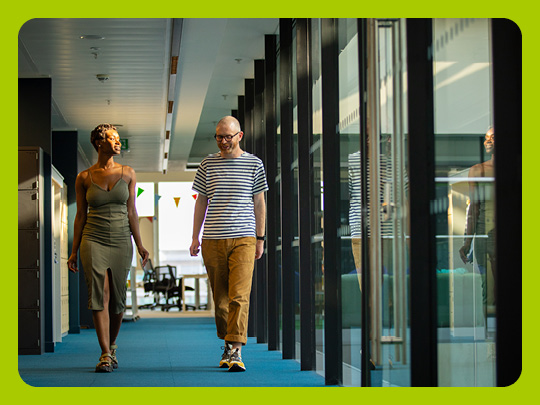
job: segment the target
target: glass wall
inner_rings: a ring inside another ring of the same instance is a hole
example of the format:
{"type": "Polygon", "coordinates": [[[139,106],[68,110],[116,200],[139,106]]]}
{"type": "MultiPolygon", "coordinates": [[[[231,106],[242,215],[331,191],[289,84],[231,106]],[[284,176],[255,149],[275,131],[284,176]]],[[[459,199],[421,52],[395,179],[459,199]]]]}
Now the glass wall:
{"type": "MultiPolygon", "coordinates": [[[[338,36],[339,146],[339,162],[340,226],[338,230],[339,245],[342,317],[342,384],[346,386],[411,386],[410,276],[409,171],[409,152],[407,113],[406,19],[365,19],[367,36],[362,44],[367,63],[366,72],[360,72],[358,19],[337,19],[338,36]],[[361,74],[366,74],[366,117],[361,116],[359,79],[361,74]],[[362,325],[362,300],[368,303],[368,324],[362,325]],[[362,364],[369,364],[369,375],[362,375],[362,364]],[[365,222],[367,234],[363,241],[361,220],[365,222]],[[362,254],[368,267],[362,268],[362,254]],[[363,347],[368,347],[368,353],[362,353],[363,347]]],[[[495,321],[493,242],[493,163],[494,133],[489,128],[492,121],[490,79],[489,20],[459,19],[435,19],[433,33],[436,177],[436,200],[432,202],[431,213],[436,216],[438,344],[439,386],[487,386],[495,384],[495,321]]],[[[314,281],[315,347],[315,370],[325,375],[325,309],[323,149],[322,144],[323,120],[322,100],[321,19],[310,19],[310,60],[313,135],[310,152],[313,178],[310,198],[312,207],[311,248],[311,269],[314,281]]],[[[298,215],[302,207],[302,196],[298,199],[298,147],[297,82],[292,80],[293,123],[292,164],[294,203],[290,226],[294,229],[293,256],[295,279],[295,358],[301,354],[299,323],[298,215]]],[[[296,78],[296,49],[293,44],[291,75],[296,78]]],[[[280,129],[278,124],[278,170],[280,165],[280,129]]],[[[282,263],[279,237],[277,267],[282,263]]],[[[279,194],[280,176],[274,180],[279,194]]],[[[282,221],[279,207],[275,220],[282,221]]],[[[276,109],[279,115],[279,85],[276,109]]]]}
{"type": "Polygon", "coordinates": [[[361,296],[360,282],[361,274],[361,236],[360,175],[361,171],[360,162],[360,117],[358,40],[357,19],[338,19],[339,56],[338,60],[339,68],[339,119],[340,161],[341,227],[339,231],[341,254],[342,320],[343,386],[359,386],[361,382],[360,376],[361,364],[361,296]]]}
{"type": "Polygon", "coordinates": [[[491,92],[490,25],[488,19],[435,19],[433,23],[434,67],[436,198],[432,211],[437,223],[437,265],[439,386],[495,386],[495,325],[494,272],[495,268],[494,245],[494,192],[495,180],[493,165],[495,139],[494,135],[491,92]]]}
{"type": "Polygon", "coordinates": [[[368,241],[369,269],[363,273],[368,277],[369,323],[370,349],[370,362],[372,366],[370,382],[371,386],[410,386],[409,312],[408,307],[409,286],[408,277],[409,262],[408,223],[409,214],[407,144],[406,101],[406,86],[405,19],[370,19],[367,23],[367,131],[367,201],[368,241]]]}

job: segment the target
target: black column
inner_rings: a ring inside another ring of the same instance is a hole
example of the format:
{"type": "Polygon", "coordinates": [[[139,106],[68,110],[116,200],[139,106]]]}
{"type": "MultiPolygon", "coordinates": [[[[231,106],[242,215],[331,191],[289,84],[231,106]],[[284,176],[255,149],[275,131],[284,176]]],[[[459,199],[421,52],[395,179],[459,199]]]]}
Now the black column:
{"type": "MultiPolygon", "coordinates": [[[[253,123],[254,113],[254,79],[245,79],[244,112],[243,120],[244,118],[243,133],[244,131],[243,144],[242,149],[249,153],[254,154],[254,127],[253,123]]],[[[256,263],[254,267],[250,300],[250,308],[248,320],[248,337],[256,337],[256,330],[257,292],[257,280],[256,263]]]]}
{"type": "Polygon", "coordinates": [[[254,99],[254,79],[245,79],[245,85],[244,108],[244,125],[243,129],[244,135],[244,150],[250,153],[254,153],[253,128],[254,99]]]}
{"type": "Polygon", "coordinates": [[[315,349],[315,321],[314,278],[311,265],[311,242],[312,218],[313,212],[311,204],[312,187],[313,181],[311,148],[313,135],[312,130],[312,88],[310,66],[310,19],[296,19],[297,61],[298,135],[298,178],[302,180],[298,182],[298,207],[303,207],[298,211],[299,221],[299,262],[300,284],[300,362],[302,370],[312,370],[316,368],[315,349]]]}
{"type": "MultiPolygon", "coordinates": [[[[71,253],[73,240],[73,227],[76,211],[76,198],[75,181],[78,174],[77,156],[78,154],[78,131],[54,131],[52,134],[53,165],[62,175],[67,188],[68,218],[68,257],[71,253]]],[[[79,277],[80,273],[74,273],[69,271],[69,333],[80,333],[80,292],[79,277]]]]}
{"type": "Polygon", "coordinates": [[[512,21],[505,19],[492,19],[492,44],[494,125],[496,137],[495,147],[496,151],[495,167],[496,243],[496,344],[497,386],[507,386],[513,384],[520,377],[522,366],[522,267],[521,262],[522,240],[521,206],[522,184],[522,42],[520,29],[512,21]]]}
{"type": "Polygon", "coordinates": [[[268,323],[268,350],[278,350],[279,342],[279,319],[278,312],[279,308],[278,295],[278,269],[276,250],[278,221],[276,213],[279,206],[275,180],[277,174],[276,119],[276,65],[277,61],[276,54],[276,35],[265,35],[265,90],[264,94],[265,128],[265,167],[269,189],[267,193],[267,240],[266,244],[268,309],[267,313],[268,323]]]}
{"type": "Polygon", "coordinates": [[[293,147],[293,122],[292,89],[292,19],[280,19],[280,100],[281,122],[281,214],[282,290],[282,308],[283,340],[282,353],[284,359],[291,359],[295,357],[295,322],[294,281],[293,250],[292,245],[294,237],[292,224],[293,196],[293,174],[291,170],[293,147]]]}
{"type": "MultiPolygon", "coordinates": [[[[265,80],[265,64],[264,60],[255,60],[254,65],[254,118],[253,122],[254,132],[254,152],[265,164],[264,141],[264,102],[265,80]]],[[[266,302],[267,298],[266,293],[267,276],[266,271],[266,259],[264,253],[262,258],[257,260],[255,270],[257,275],[256,280],[256,287],[257,291],[256,298],[256,331],[257,343],[267,343],[267,320],[266,314],[267,306],[266,302]]]]}
{"type": "MultiPolygon", "coordinates": [[[[359,80],[360,133],[360,156],[368,156],[367,109],[367,67],[368,63],[367,58],[367,19],[359,19],[357,24],[358,30],[359,80]]],[[[371,370],[370,319],[370,311],[369,294],[362,294],[362,313],[361,317],[362,331],[361,385],[365,387],[371,386],[371,378],[370,374],[371,370]]],[[[367,242],[361,244],[361,269],[370,269],[370,256],[368,238],[369,230],[367,210],[363,210],[361,218],[361,234],[362,240],[367,242]]],[[[361,168],[361,207],[368,207],[368,199],[369,195],[368,186],[368,159],[361,159],[360,164],[361,168]]],[[[362,272],[361,289],[365,292],[369,291],[370,279],[371,275],[369,271],[362,272]]]]}
{"type": "Polygon", "coordinates": [[[411,229],[410,260],[410,278],[411,360],[411,386],[437,386],[438,381],[437,368],[437,304],[435,226],[435,216],[431,214],[431,204],[435,199],[434,140],[432,46],[432,19],[407,19],[407,58],[409,143],[410,219],[411,229]]]}
{"type": "Polygon", "coordinates": [[[323,149],[324,215],[324,227],[323,231],[324,245],[324,272],[325,306],[324,328],[325,344],[325,380],[328,385],[342,384],[342,323],[341,300],[341,269],[340,240],[338,236],[338,232],[340,225],[340,144],[338,128],[339,122],[339,95],[338,44],[337,19],[321,19],[322,100],[322,122],[323,126],[322,145],[323,149]]]}

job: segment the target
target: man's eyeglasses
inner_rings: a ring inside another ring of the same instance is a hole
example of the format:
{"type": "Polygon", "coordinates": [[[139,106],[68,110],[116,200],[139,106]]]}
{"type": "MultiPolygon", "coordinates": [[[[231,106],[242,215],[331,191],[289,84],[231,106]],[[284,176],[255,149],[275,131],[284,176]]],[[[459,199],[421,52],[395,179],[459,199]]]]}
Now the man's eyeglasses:
{"type": "Polygon", "coordinates": [[[230,141],[232,140],[234,136],[238,135],[240,131],[232,135],[219,135],[215,134],[214,137],[218,142],[222,141],[224,138],[226,141],[230,141]]]}

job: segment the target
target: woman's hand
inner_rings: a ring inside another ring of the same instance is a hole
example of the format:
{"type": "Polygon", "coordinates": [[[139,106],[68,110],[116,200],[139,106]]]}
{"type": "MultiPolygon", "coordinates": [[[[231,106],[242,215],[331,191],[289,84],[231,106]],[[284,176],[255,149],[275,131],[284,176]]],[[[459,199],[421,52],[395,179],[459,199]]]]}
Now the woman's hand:
{"type": "Polygon", "coordinates": [[[67,262],[68,266],[68,268],[71,272],[76,273],[79,271],[77,267],[77,258],[78,260],[77,252],[75,252],[71,254],[67,262]]]}
{"type": "Polygon", "coordinates": [[[142,246],[140,246],[137,248],[140,256],[141,256],[142,260],[142,268],[143,266],[143,269],[147,262],[149,257],[149,252],[142,246]]]}

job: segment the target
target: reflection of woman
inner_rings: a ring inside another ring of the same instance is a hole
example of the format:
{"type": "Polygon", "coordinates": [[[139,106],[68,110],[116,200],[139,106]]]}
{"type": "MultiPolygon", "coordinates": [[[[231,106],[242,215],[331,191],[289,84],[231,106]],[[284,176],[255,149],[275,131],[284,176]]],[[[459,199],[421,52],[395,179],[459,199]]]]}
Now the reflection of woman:
{"type": "Polygon", "coordinates": [[[469,171],[470,205],[467,212],[466,235],[470,237],[465,238],[464,243],[459,252],[462,260],[465,264],[470,261],[468,255],[470,251],[472,242],[474,235],[474,254],[479,270],[482,275],[483,293],[483,297],[484,303],[493,304],[493,298],[488,299],[487,282],[487,275],[488,263],[491,265],[491,271],[495,274],[495,262],[494,239],[495,226],[494,219],[494,189],[493,185],[494,171],[494,150],[495,138],[494,129],[490,128],[485,135],[484,146],[487,153],[492,155],[488,161],[473,166],[469,171]]]}
{"type": "Polygon", "coordinates": [[[88,290],[88,308],[92,310],[95,327],[101,349],[101,355],[95,372],[110,372],[119,366],[116,356],[116,341],[122,321],[125,305],[127,276],[131,266],[133,251],[131,234],[145,265],[148,258],[148,253],[141,243],[137,214],[135,206],[135,172],[132,168],[114,162],[113,157],[121,153],[121,144],[115,127],[109,124],[100,124],[91,132],[91,142],[98,153],[98,162],[77,176],[76,185],[77,214],[74,223],[74,232],[72,253],[68,260],[68,267],[73,272],[77,272],[77,253],[79,249],[88,290]]]}

